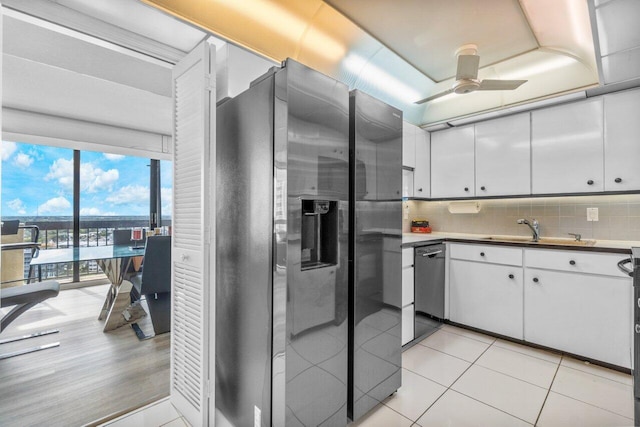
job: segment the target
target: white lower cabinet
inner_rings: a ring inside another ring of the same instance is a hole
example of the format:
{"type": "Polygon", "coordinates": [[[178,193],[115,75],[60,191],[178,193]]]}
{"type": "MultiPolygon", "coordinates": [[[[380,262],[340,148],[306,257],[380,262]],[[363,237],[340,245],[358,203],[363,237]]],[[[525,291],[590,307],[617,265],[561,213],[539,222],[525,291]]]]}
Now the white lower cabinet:
{"type": "Polygon", "coordinates": [[[494,245],[451,244],[449,268],[449,315],[451,321],[458,323],[626,368],[632,368],[633,287],[631,279],[618,271],[616,264],[624,255],[579,251],[543,249],[519,249],[494,245]]]}
{"type": "Polygon", "coordinates": [[[449,282],[450,301],[449,314],[452,321],[507,336],[518,339],[523,339],[523,314],[522,309],[523,287],[522,266],[509,266],[460,260],[451,260],[449,282]]]}
{"type": "Polygon", "coordinates": [[[572,353],[627,368],[631,368],[632,334],[632,284],[630,279],[578,273],[527,268],[525,272],[524,299],[524,339],[530,342],[572,353]]]}
{"type": "Polygon", "coordinates": [[[411,304],[402,308],[402,346],[408,343],[414,339],[414,304],[411,304]]]}

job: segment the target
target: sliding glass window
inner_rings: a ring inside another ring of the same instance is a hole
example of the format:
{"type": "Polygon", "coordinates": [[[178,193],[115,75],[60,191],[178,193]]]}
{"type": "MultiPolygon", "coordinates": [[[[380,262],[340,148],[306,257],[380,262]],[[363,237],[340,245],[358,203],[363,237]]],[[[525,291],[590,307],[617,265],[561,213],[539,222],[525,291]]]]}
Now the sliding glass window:
{"type": "MultiPolygon", "coordinates": [[[[171,226],[172,163],[168,161],[157,162],[146,158],[88,151],[75,151],[70,149],[11,142],[2,142],[2,219],[18,219],[23,223],[39,226],[42,250],[74,246],[74,235],[78,247],[113,245],[113,229],[150,226],[150,200],[155,199],[162,214],[158,225],[171,226]],[[160,163],[160,186],[154,198],[154,186],[150,185],[150,165],[160,163]],[[79,231],[75,237],[74,224],[79,231]],[[78,211],[78,217],[74,216],[74,210],[78,211]]],[[[68,264],[48,266],[42,273],[43,278],[55,278],[72,281],[101,277],[96,262],[85,262],[75,266],[68,264]]],[[[25,251],[24,262],[28,269],[29,256],[25,251]]]]}

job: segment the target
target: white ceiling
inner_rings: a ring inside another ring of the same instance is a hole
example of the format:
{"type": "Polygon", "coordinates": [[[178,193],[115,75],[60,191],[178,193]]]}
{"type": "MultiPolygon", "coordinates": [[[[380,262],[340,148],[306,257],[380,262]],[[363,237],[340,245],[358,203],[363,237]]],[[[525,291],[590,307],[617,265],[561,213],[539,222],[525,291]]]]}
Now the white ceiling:
{"type": "Polygon", "coordinates": [[[465,44],[477,44],[481,67],[500,62],[540,47],[517,0],[485,0],[481,1],[441,0],[323,0],[341,12],[434,81],[440,82],[456,75],[456,50],[465,44]]]}
{"type": "MultiPolygon", "coordinates": [[[[269,54],[269,32],[283,34],[287,26],[277,21],[278,16],[285,17],[293,23],[306,22],[307,29],[289,39],[286,49],[291,49],[287,55],[342,81],[350,86],[367,92],[403,110],[407,120],[420,125],[443,122],[481,112],[492,111],[577,91],[597,85],[599,80],[586,0],[303,0],[243,0],[239,3],[229,0],[196,0],[223,21],[227,10],[260,28],[255,40],[245,39],[252,34],[243,28],[242,40],[233,38],[233,26],[222,31],[208,29],[215,34],[223,33],[231,40],[278,61],[284,58],[269,54]],[[418,107],[412,102],[452,86],[456,65],[455,50],[465,43],[476,43],[481,58],[479,78],[526,79],[530,81],[515,91],[486,92],[446,98],[418,107]],[[332,41],[333,54],[342,53],[328,61],[327,47],[317,40],[332,41]],[[266,11],[278,13],[266,17],[266,11]]],[[[207,36],[206,32],[136,0],[3,0],[3,4],[151,56],[173,64],[207,36]]],[[[93,67],[89,61],[60,56],[60,61],[75,62],[77,67],[93,67]]],[[[48,62],[55,62],[55,54],[51,53],[48,62]]],[[[638,0],[609,0],[629,3],[638,0]]],[[[149,85],[154,79],[151,72],[149,85]]]]}

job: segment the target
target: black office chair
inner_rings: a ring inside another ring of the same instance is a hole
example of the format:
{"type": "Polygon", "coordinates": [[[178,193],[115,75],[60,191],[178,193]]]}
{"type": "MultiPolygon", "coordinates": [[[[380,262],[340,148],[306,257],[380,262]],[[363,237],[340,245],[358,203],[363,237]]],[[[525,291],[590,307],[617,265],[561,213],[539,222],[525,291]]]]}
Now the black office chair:
{"type": "MultiPolygon", "coordinates": [[[[155,335],[161,334],[170,331],[171,319],[171,236],[151,236],[146,240],[144,262],[141,275],[136,276],[132,280],[134,287],[140,295],[145,295],[155,335]]],[[[131,325],[140,339],[150,338],[142,332],[137,324],[131,325]]]]}

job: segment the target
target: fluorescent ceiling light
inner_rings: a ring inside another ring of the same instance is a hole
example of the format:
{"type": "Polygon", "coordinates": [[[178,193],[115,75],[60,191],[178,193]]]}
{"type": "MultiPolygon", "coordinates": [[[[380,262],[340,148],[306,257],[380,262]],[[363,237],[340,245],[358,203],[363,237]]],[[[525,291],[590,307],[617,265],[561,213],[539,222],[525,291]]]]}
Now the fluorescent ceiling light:
{"type": "Polygon", "coordinates": [[[388,94],[394,98],[402,100],[407,103],[411,103],[418,99],[423,98],[422,94],[412,87],[401,81],[391,74],[373,64],[359,55],[351,53],[344,59],[344,65],[349,72],[363,79],[380,90],[388,94]]]}
{"type": "Polygon", "coordinates": [[[215,2],[235,11],[256,22],[268,28],[274,32],[292,41],[302,43],[317,54],[329,60],[334,61],[338,60],[346,54],[346,47],[340,42],[320,30],[311,26],[307,20],[296,15],[285,8],[268,0],[216,0],[215,2]]]}

